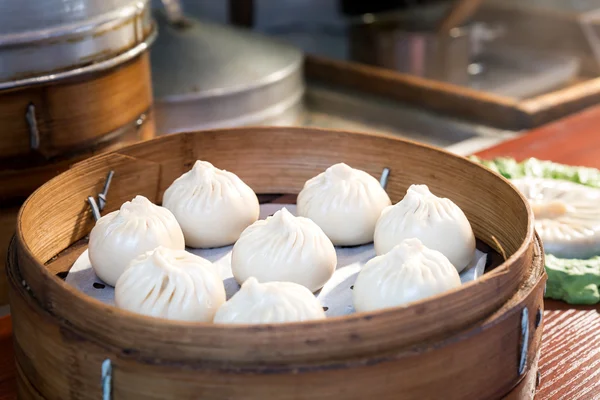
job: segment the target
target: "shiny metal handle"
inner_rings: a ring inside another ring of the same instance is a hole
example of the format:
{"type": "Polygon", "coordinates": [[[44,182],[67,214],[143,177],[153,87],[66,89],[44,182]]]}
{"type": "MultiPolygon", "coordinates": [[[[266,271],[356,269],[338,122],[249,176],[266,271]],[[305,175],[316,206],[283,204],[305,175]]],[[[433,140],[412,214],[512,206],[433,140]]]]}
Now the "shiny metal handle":
{"type": "Polygon", "coordinates": [[[166,14],[168,21],[172,24],[176,24],[180,23],[184,21],[183,9],[180,0],[162,0],[163,5],[165,9],[166,14]]]}

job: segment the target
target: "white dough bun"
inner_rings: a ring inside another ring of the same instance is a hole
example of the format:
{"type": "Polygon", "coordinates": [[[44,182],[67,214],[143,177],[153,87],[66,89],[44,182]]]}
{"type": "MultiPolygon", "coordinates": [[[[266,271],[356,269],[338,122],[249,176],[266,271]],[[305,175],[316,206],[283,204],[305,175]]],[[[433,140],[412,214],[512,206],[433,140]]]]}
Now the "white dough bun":
{"type": "Polygon", "coordinates": [[[464,212],[450,199],[438,197],[431,193],[426,185],[411,185],[403,199],[395,205],[386,208],[383,212],[376,225],[374,242],[376,253],[380,255],[384,254],[406,239],[417,238],[428,248],[439,251],[447,257],[459,273],[471,263],[475,255],[476,241],[472,228],[464,212]]]}
{"type": "Polygon", "coordinates": [[[242,285],[239,291],[228,301],[220,307],[215,316],[214,322],[221,324],[267,324],[297,322],[325,319],[325,312],[316,297],[304,286],[289,282],[275,282],[259,283],[256,278],[250,277],[242,285]]]}
{"type": "Polygon", "coordinates": [[[461,282],[458,272],[446,257],[440,252],[427,248],[417,239],[406,239],[385,254],[374,258],[367,262],[360,272],[354,285],[353,294],[353,301],[356,311],[364,312],[395,307],[437,295],[460,286],[461,282]]]}
{"type": "Polygon", "coordinates": [[[196,248],[207,248],[220,247],[233,244],[239,237],[242,231],[257,220],[260,212],[259,201],[253,190],[234,173],[216,168],[211,163],[198,160],[190,171],[177,178],[165,192],[163,198],[163,206],[167,208],[174,214],[184,233],[186,246],[196,248]]]}
{"type": "Polygon", "coordinates": [[[351,167],[343,163],[339,163],[332,166],[322,173],[307,181],[298,196],[297,203],[298,215],[309,218],[322,228],[334,245],[343,246],[353,246],[372,242],[376,223],[384,208],[391,205],[390,198],[377,179],[365,172],[351,167]]]}
{"type": "Polygon", "coordinates": [[[175,250],[164,247],[159,247],[154,250],[146,253],[133,260],[118,280],[115,289],[115,303],[118,307],[141,314],[166,319],[196,322],[211,322],[217,310],[226,300],[225,288],[215,266],[208,260],[183,250],[175,250]]]}
{"type": "Polygon", "coordinates": [[[281,281],[298,283],[306,287],[313,292],[319,290],[333,275],[337,262],[337,258],[335,248],[329,239],[318,225],[309,219],[292,215],[287,209],[283,208],[267,219],[257,221],[246,229],[235,244],[232,251],[232,271],[237,282],[241,284],[251,277],[255,277],[261,282],[281,281]]]}
{"type": "Polygon", "coordinates": [[[110,213],[100,218],[96,223],[90,234],[88,247],[90,260],[95,273],[103,281],[109,285],[114,286],[120,276],[131,261],[137,257],[160,246],[183,250],[185,246],[183,233],[174,216],[168,209],[155,205],[143,196],[137,196],[131,201],[125,202],[119,210],[110,213]]]}

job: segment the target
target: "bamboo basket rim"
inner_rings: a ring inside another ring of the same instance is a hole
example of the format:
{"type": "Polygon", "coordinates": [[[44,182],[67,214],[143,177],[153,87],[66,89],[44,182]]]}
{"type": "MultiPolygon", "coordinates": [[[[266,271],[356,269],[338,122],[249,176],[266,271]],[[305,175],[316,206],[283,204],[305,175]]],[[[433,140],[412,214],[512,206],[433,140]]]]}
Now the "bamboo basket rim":
{"type": "MultiPolygon", "coordinates": [[[[324,320],[275,324],[238,324],[227,325],[208,322],[190,322],[165,319],[147,316],[127,311],[104,303],[80,292],[49,272],[45,265],[47,260],[40,261],[33,253],[23,237],[21,223],[29,205],[46,186],[61,179],[70,172],[74,173],[82,162],[74,165],[70,170],[52,179],[33,193],[25,202],[19,211],[16,236],[19,245],[28,258],[36,261],[39,271],[45,279],[45,284],[67,291],[79,298],[93,311],[109,313],[116,318],[124,318],[138,324],[155,325],[159,324],[166,329],[175,330],[208,330],[216,334],[223,331],[253,334],[269,331],[283,334],[297,330],[298,328],[325,327],[351,321],[368,320],[394,315],[402,310],[435,303],[460,292],[466,291],[498,275],[507,273],[509,266],[527,253],[534,240],[533,212],[524,196],[508,180],[492,171],[466,158],[436,147],[414,141],[383,134],[375,134],[350,131],[346,130],[298,127],[262,127],[258,126],[207,130],[198,132],[185,132],[162,136],[155,139],[128,147],[144,146],[168,137],[194,135],[260,132],[273,132],[282,131],[320,134],[327,133],[335,133],[368,137],[377,137],[392,141],[404,142],[409,145],[427,149],[450,157],[457,158],[480,169],[482,174],[487,174],[490,178],[499,181],[520,198],[528,217],[525,239],[518,249],[493,270],[476,279],[450,291],[402,306],[369,312],[356,312],[345,316],[329,317],[324,320]]],[[[88,160],[120,154],[120,150],[110,153],[93,157],[88,160]]]]}

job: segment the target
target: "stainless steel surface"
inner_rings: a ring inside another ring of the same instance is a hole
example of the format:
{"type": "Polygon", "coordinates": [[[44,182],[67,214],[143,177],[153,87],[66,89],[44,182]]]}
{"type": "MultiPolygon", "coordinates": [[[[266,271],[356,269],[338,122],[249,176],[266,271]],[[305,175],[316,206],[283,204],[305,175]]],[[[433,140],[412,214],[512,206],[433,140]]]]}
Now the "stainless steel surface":
{"type": "Polygon", "coordinates": [[[170,24],[162,13],[156,13],[161,34],[151,50],[157,128],[160,133],[170,133],[182,131],[257,124],[274,118],[297,106],[301,101],[304,90],[302,67],[303,56],[300,51],[291,46],[258,34],[187,18],[185,24],[179,25],[170,24]]]}
{"type": "Polygon", "coordinates": [[[162,0],[166,16],[168,20],[171,24],[182,23],[184,20],[184,16],[181,1],[177,0],[162,0]]]}
{"type": "Polygon", "coordinates": [[[125,59],[124,55],[132,55],[131,49],[145,49],[153,32],[153,24],[148,0],[1,0],[0,5],[0,89],[16,86],[46,82],[74,75],[71,71],[75,71],[79,74],[110,67],[113,63],[108,61],[119,56],[121,61],[125,59]]]}
{"type": "Polygon", "coordinates": [[[477,14],[478,20],[486,22],[492,21],[505,27],[506,34],[501,41],[506,45],[539,51],[545,51],[560,55],[569,55],[580,59],[582,75],[586,77],[598,76],[600,72],[600,0],[487,0],[477,14]]]}
{"type": "Polygon", "coordinates": [[[308,83],[302,118],[290,124],[336,129],[368,132],[399,137],[444,148],[459,155],[468,155],[518,136],[520,132],[506,131],[470,123],[439,115],[390,100],[334,87],[316,85],[308,83]]]}
{"type": "Polygon", "coordinates": [[[519,99],[523,99],[564,87],[574,80],[578,76],[580,69],[580,61],[577,57],[544,51],[537,51],[530,49],[506,46],[497,43],[490,46],[475,59],[473,65],[478,65],[480,69],[477,74],[472,74],[468,86],[474,89],[519,99]]]}
{"type": "Polygon", "coordinates": [[[436,30],[440,32],[448,32],[453,28],[466,25],[471,19],[476,10],[480,7],[482,0],[455,0],[451,8],[437,26],[436,30]]]}

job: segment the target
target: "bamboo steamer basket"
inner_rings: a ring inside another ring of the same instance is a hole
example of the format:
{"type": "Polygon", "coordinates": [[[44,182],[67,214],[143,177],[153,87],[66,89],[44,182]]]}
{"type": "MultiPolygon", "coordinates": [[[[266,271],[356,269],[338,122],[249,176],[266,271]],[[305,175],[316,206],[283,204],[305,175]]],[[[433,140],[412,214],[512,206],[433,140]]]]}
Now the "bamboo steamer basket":
{"type": "Polygon", "coordinates": [[[0,54],[3,68],[0,68],[0,307],[8,302],[4,268],[8,243],[13,233],[18,207],[23,200],[43,183],[65,170],[72,164],[98,153],[112,150],[142,140],[154,137],[150,68],[147,50],[156,33],[148,1],[114,0],[108,1],[86,0],[52,0],[43,2],[7,0],[0,5],[0,54]]]}
{"type": "Polygon", "coordinates": [[[104,395],[114,399],[368,399],[475,399],[532,398],[542,329],[541,320],[545,279],[541,243],[534,233],[532,213],[525,199],[505,179],[465,159],[431,147],[390,137],[306,128],[239,128],[166,136],[83,161],[39,188],[21,207],[8,265],[19,392],[23,399],[99,399],[104,395]],[[503,253],[508,257],[479,279],[450,292],[398,308],[327,319],[323,321],[273,325],[223,327],[150,318],[108,306],[73,289],[61,279],[86,247],[86,236],[94,225],[85,199],[100,193],[108,170],[115,171],[105,213],[116,209],[139,193],[158,203],[173,180],[191,167],[196,159],[206,160],[237,174],[259,194],[298,194],[305,181],[334,163],[343,161],[377,176],[385,166],[391,169],[387,190],[393,202],[400,200],[411,183],[427,183],[434,193],[451,198],[465,211],[480,243],[487,245],[491,254],[503,253]],[[103,362],[112,365],[110,389],[101,385],[103,362]]]}

